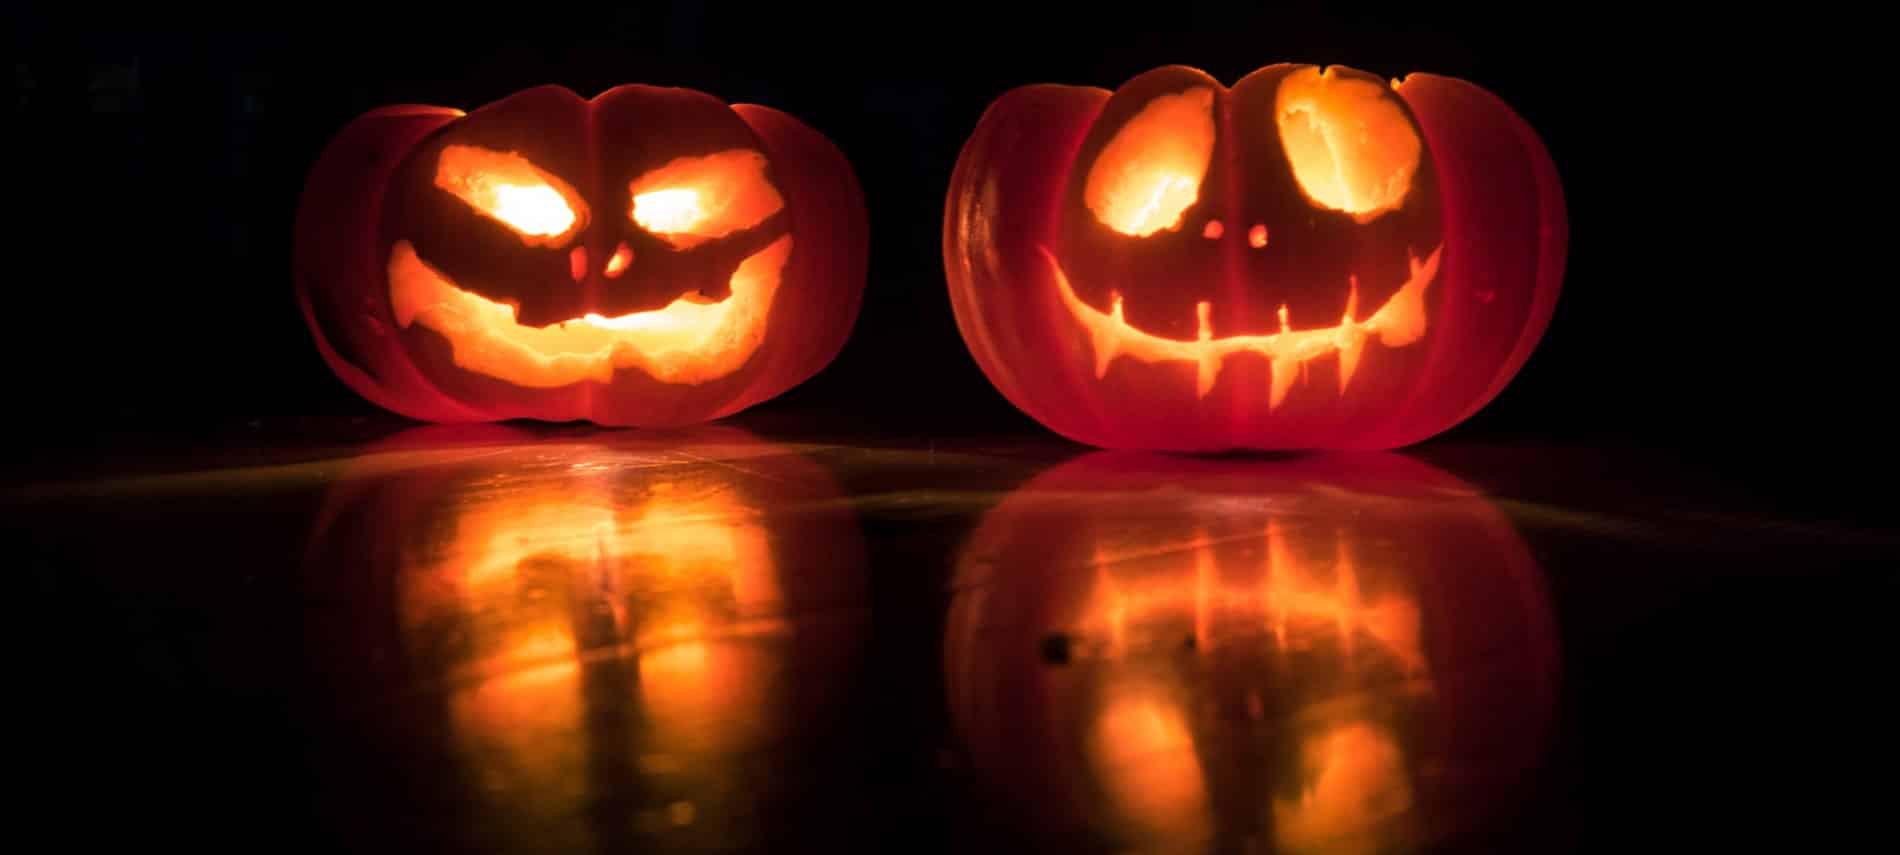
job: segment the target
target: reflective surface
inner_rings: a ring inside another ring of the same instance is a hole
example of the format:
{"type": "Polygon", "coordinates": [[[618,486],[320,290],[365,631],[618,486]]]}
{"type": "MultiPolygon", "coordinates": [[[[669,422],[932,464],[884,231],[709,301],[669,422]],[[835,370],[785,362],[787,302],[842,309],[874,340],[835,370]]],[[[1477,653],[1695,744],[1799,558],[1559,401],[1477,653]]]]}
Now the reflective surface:
{"type": "Polygon", "coordinates": [[[1436,445],[1408,454],[1203,459],[1089,452],[1035,434],[940,445],[713,428],[668,432],[366,424],[259,430],[252,442],[167,442],[98,460],[95,478],[39,478],[4,491],[7,548],[27,583],[23,753],[43,814],[88,843],[332,851],[1549,852],[1705,841],[1742,807],[1785,804],[1780,787],[1837,731],[1865,748],[1881,730],[1849,727],[1855,707],[1815,681],[1866,672],[1863,644],[1898,551],[1892,533],[1753,511],[1710,481],[1633,452],[1436,445]]]}
{"type": "MultiPolygon", "coordinates": [[[[664,845],[693,849],[761,846],[780,802],[799,800],[800,740],[820,740],[832,729],[864,641],[868,613],[864,549],[851,509],[828,472],[786,449],[734,430],[704,429],[677,446],[578,440],[539,441],[504,428],[424,428],[372,447],[334,485],[310,542],[311,585],[363,605],[393,625],[389,668],[345,669],[339,677],[423,690],[440,703],[439,750],[459,797],[470,799],[482,848],[581,851],[664,845]]],[[[319,628],[322,644],[346,647],[361,634],[360,613],[319,628]]],[[[379,689],[345,683],[338,695],[375,697],[379,689]]]]}
{"type": "Polygon", "coordinates": [[[1089,833],[1110,850],[1381,852],[1429,843],[1504,798],[1542,750],[1559,680],[1555,630],[1541,575],[1510,524],[1470,486],[1424,464],[1393,455],[1239,463],[1098,452],[1043,473],[987,514],[959,559],[945,656],[953,713],[978,767],[1059,835],[1089,833]]]}

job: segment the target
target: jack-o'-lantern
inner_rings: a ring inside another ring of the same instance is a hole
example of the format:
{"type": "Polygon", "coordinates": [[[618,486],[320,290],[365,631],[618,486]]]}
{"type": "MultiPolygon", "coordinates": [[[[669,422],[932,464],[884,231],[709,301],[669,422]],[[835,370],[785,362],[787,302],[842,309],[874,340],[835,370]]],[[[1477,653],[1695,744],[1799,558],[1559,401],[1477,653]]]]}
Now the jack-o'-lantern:
{"type": "Polygon", "coordinates": [[[1480,825],[1536,770],[1554,708],[1558,661],[1553,618],[1536,562],[1506,520],[1475,490],[1438,470],[1399,456],[1269,463],[1170,459],[1134,452],[1099,452],[1043,473],[989,511],[959,553],[945,645],[948,700],[964,757],[999,804],[1023,806],[1013,825],[1058,841],[1094,836],[1106,851],[1403,851],[1480,825]]]}
{"type": "Polygon", "coordinates": [[[1566,216],[1556,173],[1539,139],[1500,100],[1468,82],[1417,74],[1390,83],[1346,68],[1282,64],[1259,69],[1229,88],[1199,70],[1174,65],[1141,74],[1117,90],[1040,84],[1010,91],[990,107],[963,150],[948,193],[943,249],[952,302],[962,335],[985,374],[1020,409],[1065,437],[1105,447],[1187,451],[1313,448],[1387,449],[1423,440],[1461,421],[1493,398],[1521,367],[1547,326],[1557,296],[1567,240],[1566,216]]]}
{"type": "Polygon", "coordinates": [[[318,579],[352,607],[324,643],[395,653],[362,666],[339,696],[380,709],[370,720],[388,721],[388,707],[420,706],[439,745],[442,783],[465,790],[495,824],[470,830],[509,845],[570,850],[648,848],[635,842],[722,850],[762,832],[770,803],[794,811],[799,792],[771,790],[771,781],[797,779],[808,762],[787,748],[843,727],[836,699],[858,656],[866,626],[864,552],[854,519],[828,473],[789,450],[728,429],[701,428],[669,439],[532,440],[500,427],[431,427],[403,436],[364,455],[335,490],[311,546],[313,567],[350,570],[342,579],[318,579]],[[762,783],[753,776],[764,760],[789,764],[789,772],[762,783]],[[588,808],[597,803],[621,806],[606,817],[588,808]]]}
{"type": "Polygon", "coordinates": [[[843,156],[821,135],[785,114],[757,105],[731,105],[691,90],[628,85],[586,100],[557,85],[527,90],[469,113],[434,107],[387,107],[347,125],[323,154],[304,189],[294,246],[297,294],[326,362],[348,385],[376,404],[413,418],[450,422],[526,418],[624,425],[681,425],[727,415],[783,392],[817,372],[836,356],[855,319],[865,278],[866,220],[861,193],[843,156]]]}

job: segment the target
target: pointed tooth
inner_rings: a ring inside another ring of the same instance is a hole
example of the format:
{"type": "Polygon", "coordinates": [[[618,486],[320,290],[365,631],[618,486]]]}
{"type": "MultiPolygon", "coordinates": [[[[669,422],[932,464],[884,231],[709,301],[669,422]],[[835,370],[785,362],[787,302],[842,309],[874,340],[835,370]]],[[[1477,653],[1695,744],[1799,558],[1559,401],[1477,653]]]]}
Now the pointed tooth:
{"type": "Polygon", "coordinates": [[[1338,349],[1339,391],[1341,395],[1345,393],[1355,373],[1367,337],[1364,332],[1354,327],[1347,327],[1342,330],[1342,341],[1338,349]]]}
{"type": "Polygon", "coordinates": [[[1376,329],[1382,344],[1388,347],[1398,347],[1411,344],[1424,334],[1427,321],[1423,304],[1424,292],[1435,279],[1442,251],[1442,245],[1432,252],[1422,264],[1414,255],[1409,258],[1411,274],[1407,282],[1377,313],[1370,322],[1376,329]]]}
{"type": "Polygon", "coordinates": [[[1123,301],[1120,293],[1113,293],[1111,314],[1107,322],[1092,328],[1092,334],[1095,356],[1095,372],[1098,379],[1104,377],[1111,362],[1118,353],[1124,326],[1123,313],[1123,301]]]}
{"type": "Polygon", "coordinates": [[[1356,275],[1349,275],[1349,295],[1344,314],[1338,328],[1335,344],[1338,356],[1339,393],[1343,396],[1355,372],[1366,336],[1355,321],[1358,305],[1358,289],[1356,275]]]}
{"type": "Polygon", "coordinates": [[[1423,285],[1415,278],[1393,296],[1377,315],[1377,330],[1381,343],[1388,347],[1399,347],[1411,344],[1424,334],[1426,322],[1423,304],[1423,285]]]}
{"type": "MultiPolygon", "coordinates": [[[[1122,314],[1121,295],[1112,292],[1112,313],[1101,323],[1088,323],[1089,336],[1095,356],[1096,378],[1104,377],[1108,367],[1119,351],[1124,324],[1122,314]]],[[[1042,252],[1049,262],[1056,282],[1067,300],[1072,303],[1078,303],[1071,284],[1054,255],[1045,247],[1041,247],[1042,252]]]]}
{"type": "Polygon", "coordinates": [[[1277,409],[1290,389],[1299,372],[1300,362],[1289,356],[1272,358],[1271,365],[1271,382],[1269,404],[1269,410],[1277,409]]]}
{"type": "Polygon", "coordinates": [[[1284,333],[1290,332],[1290,319],[1288,307],[1284,302],[1279,306],[1277,314],[1281,332],[1284,333]]]}
{"type": "Polygon", "coordinates": [[[1222,355],[1210,344],[1212,340],[1211,317],[1211,302],[1201,301],[1196,305],[1198,332],[1198,340],[1201,344],[1196,351],[1198,355],[1197,374],[1197,398],[1204,398],[1209,394],[1217,379],[1221,365],[1222,355]]]}

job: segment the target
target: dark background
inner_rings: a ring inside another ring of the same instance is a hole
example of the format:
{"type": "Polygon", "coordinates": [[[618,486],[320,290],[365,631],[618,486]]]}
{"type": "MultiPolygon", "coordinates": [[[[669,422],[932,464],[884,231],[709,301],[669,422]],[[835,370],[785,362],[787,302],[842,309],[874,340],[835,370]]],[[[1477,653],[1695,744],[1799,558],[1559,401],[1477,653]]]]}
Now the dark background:
{"type": "MultiPolygon", "coordinates": [[[[1611,541],[1575,534],[1564,550],[1605,571],[1557,580],[1581,731],[1559,753],[1581,769],[1574,812],[1560,790],[1528,823],[1567,822],[1594,843],[1718,840],[1745,842],[1767,826],[1790,838],[1852,826],[1873,782],[1890,781],[1891,705],[1870,688],[1890,681],[1891,611],[1891,562],[1804,561],[1800,543],[1819,522],[1850,520],[1888,530],[1892,375],[1881,296],[1891,278],[1851,225],[1886,171],[1877,111],[1822,103],[1840,89],[1843,38],[1867,22],[1758,17],[1528,3],[1506,11],[1167,2],[1132,8],[1101,4],[1035,12],[1007,6],[640,3],[370,11],[307,7],[224,16],[52,6],[8,11],[11,248],[3,354],[11,435],[0,463],[76,473],[181,439],[186,448],[295,434],[305,418],[390,420],[333,377],[313,347],[292,296],[289,255],[295,206],[306,172],[332,134],[364,110],[401,101],[472,109],[530,85],[558,82],[586,95],[626,82],[684,86],[786,110],[832,138],[853,162],[869,205],[873,239],[863,311],[845,351],[816,378],[745,415],[758,423],[846,426],[870,443],[921,446],[977,435],[1042,435],[986,383],[955,332],[939,260],[943,195],[960,146],[989,101],[1016,84],[1058,82],[1112,86],[1158,64],[1195,64],[1227,82],[1274,61],[1339,63],[1390,76],[1421,70],[1465,78],[1500,94],[1544,137],[1564,182],[1572,233],[1563,294],[1545,340],[1513,384],[1481,414],[1413,452],[1432,460],[1470,444],[1526,448],[1457,473],[1487,488],[1538,483],[1547,446],[1569,447],[1542,490],[1609,514],[1608,499],[1673,476],[1650,467],[1663,460],[1698,473],[1683,505],[1655,497],[1641,513],[1756,511],[1787,547],[1751,562],[1741,548],[1684,540],[1635,562],[1611,541]],[[1682,564],[1668,582],[1645,582],[1659,555],[1682,564]]],[[[74,829],[126,812],[165,827],[195,809],[187,767],[175,792],[158,792],[212,740],[227,739],[217,770],[283,774],[266,759],[303,739],[288,703],[196,688],[246,684],[288,650],[268,610],[209,618],[183,641],[146,603],[223,602],[222,577],[207,570],[118,592],[49,561],[39,566],[37,643],[21,649],[67,693],[40,703],[52,774],[41,780],[74,829]],[[111,789],[118,703],[182,740],[147,748],[135,793],[111,789]],[[151,665],[166,646],[203,645],[211,678],[151,665]],[[100,745],[98,768],[65,762],[73,737],[100,745]]],[[[261,779],[233,833],[302,820],[294,781],[261,779]]],[[[101,528],[62,530],[66,541],[111,540],[119,530],[167,533],[162,517],[135,513],[101,528]]],[[[236,542],[262,557],[302,533],[305,520],[292,514],[236,542]]],[[[261,572],[262,590],[294,608],[288,584],[261,572]]],[[[938,699],[915,685],[902,698],[923,710],[938,699]]],[[[922,579],[899,605],[929,601],[922,579]]]]}
{"type": "Polygon", "coordinates": [[[296,201],[307,170],[332,134],[364,110],[399,101],[474,108],[530,85],[558,82],[587,96],[626,81],[683,86],[785,109],[831,137],[855,164],[873,223],[868,285],[855,334],[831,368],[769,406],[850,412],[852,422],[892,437],[1035,428],[990,388],[958,339],[940,270],[943,193],[960,147],[988,102],[1016,84],[1063,82],[1111,87],[1160,63],[1193,63],[1227,82],[1272,61],[1342,63],[1391,77],[1416,70],[1463,77],[1499,93],[1543,135],[1564,181],[1572,232],[1563,296],[1546,338],[1515,383],[1450,438],[1611,442],[1670,448],[1763,484],[1804,489],[1812,475],[1867,467],[1859,441],[1880,431],[1859,410],[1884,373],[1871,267],[1834,272],[1841,226],[1819,197],[1859,186],[1859,171],[1843,165],[1864,115],[1822,108],[1819,99],[1838,90],[1833,62],[1807,62],[1856,27],[1838,20],[1825,38],[1790,17],[1716,19],[1649,8],[1449,11],[1434,5],[1321,12],[1319,5],[1168,2],[1147,7],[878,4],[827,10],[810,4],[633,3],[507,11],[296,12],[285,22],[58,7],[12,11],[10,123],[26,150],[12,179],[35,189],[33,207],[13,211],[32,239],[15,244],[25,266],[7,295],[18,323],[6,336],[17,392],[53,441],[110,443],[129,434],[318,414],[376,414],[331,376],[312,345],[293,301],[288,260],[296,201]],[[1808,248],[1809,232],[1825,235],[1827,253],[1808,248]]]}

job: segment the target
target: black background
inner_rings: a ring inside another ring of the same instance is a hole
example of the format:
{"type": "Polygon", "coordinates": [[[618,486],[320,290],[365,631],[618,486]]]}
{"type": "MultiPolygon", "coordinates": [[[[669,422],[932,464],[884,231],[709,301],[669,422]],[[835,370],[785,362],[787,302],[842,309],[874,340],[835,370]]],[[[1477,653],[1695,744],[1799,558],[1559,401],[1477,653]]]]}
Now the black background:
{"type": "Polygon", "coordinates": [[[16,389],[55,440],[179,429],[276,417],[375,413],[328,373],[292,300],[288,260],[295,206],[307,170],[330,137],[353,117],[382,104],[406,102],[474,108],[530,85],[558,82],[587,96],[625,81],[684,86],[787,110],[831,137],[856,166],[873,223],[868,285],[855,334],[831,368],[769,406],[850,412],[851,423],[896,437],[1035,428],[990,388],[958,339],[942,280],[940,233],[944,192],[960,146],[990,100],[1014,85],[1053,81],[1111,87],[1160,63],[1192,63],[1229,82],[1271,61],[1336,62],[1393,77],[1416,69],[1466,78],[1498,93],[1542,133],[1563,178],[1572,231],[1563,295],[1545,340],[1513,385],[1450,438],[1602,441],[1666,447],[1786,487],[1805,487],[1814,473],[1866,463],[1855,441],[1880,431],[1858,412],[1885,363],[1878,325],[1867,331],[1871,268],[1835,272],[1840,228],[1818,196],[1859,186],[1857,170],[1841,166],[1864,115],[1820,107],[1841,74],[1805,58],[1838,43],[1788,19],[1714,19],[1649,9],[1470,9],[1168,2],[1145,8],[874,4],[836,7],[653,3],[484,10],[295,12],[282,22],[54,7],[13,13],[12,127],[27,151],[15,164],[37,203],[13,212],[29,231],[10,293],[16,389]]]}
{"type": "MultiPolygon", "coordinates": [[[[289,252],[295,206],[306,172],[332,134],[366,109],[403,102],[474,108],[531,85],[558,82],[586,95],[626,82],[684,86],[786,110],[832,138],[853,162],[869,205],[873,240],[863,310],[850,342],[828,370],[756,411],[844,426],[881,443],[934,442],[979,434],[1040,431],[990,387],[962,346],[949,308],[939,255],[943,196],[960,146],[989,101],[1016,84],[1062,82],[1110,87],[1161,63],[1195,64],[1227,82],[1274,61],[1338,63],[1389,76],[1420,70],[1465,78],[1496,92],[1544,136],[1564,183],[1572,233],[1563,295],[1542,346],[1491,406],[1433,443],[1562,444],[1602,450],[1601,483],[1655,477],[1626,461],[1673,456],[1732,485],[1734,493],[1711,503],[1888,524],[1891,420],[1878,414],[1893,386],[1880,298],[1891,278],[1850,226],[1880,174],[1878,111],[1822,104],[1844,81],[1842,36],[1872,25],[1851,20],[1808,22],[1727,9],[1721,18],[1645,8],[1524,4],[1507,10],[1167,2],[1142,7],[914,4],[740,6],[690,3],[544,4],[492,11],[466,4],[427,12],[306,7],[217,16],[53,6],[9,11],[12,270],[1,337],[11,434],[4,457],[82,469],[99,456],[174,436],[230,436],[231,425],[290,425],[307,416],[384,418],[332,376],[312,344],[292,297],[289,252]]],[[[1583,716],[1599,724],[1572,757],[1609,756],[1583,784],[1600,808],[1626,790],[1634,807],[1600,835],[1640,844],[1646,825],[1677,823],[1666,838],[1746,841],[1763,824],[1795,836],[1853,820],[1860,777],[1890,781],[1892,767],[1868,750],[1892,738],[1870,686],[1888,681],[1890,583],[1786,564],[1721,567],[1703,558],[1669,594],[1623,592],[1631,573],[1569,581],[1571,611],[1601,615],[1568,641],[1597,655],[1579,670],[1583,716]],[[1653,777],[1644,758],[1675,771],[1708,769],[1708,776],[1653,777]],[[1627,619],[1615,607],[1626,598],[1658,605],[1627,619]]],[[[200,737],[230,730],[268,747],[300,738],[209,709],[179,707],[160,717],[200,737]]],[[[64,683],[101,703],[116,693],[77,665],[64,683]]],[[[94,781],[81,768],[65,777],[80,822],[94,781]]],[[[110,661],[119,636],[108,630],[73,660],[110,661]]],[[[68,612],[44,615],[40,642],[71,638],[68,612]]],[[[1607,546],[1576,546],[1609,569],[1624,559],[1607,546]]],[[[154,803],[154,815],[190,800],[182,794],[154,803]]],[[[144,673],[136,661],[101,673],[144,673]]],[[[189,759],[186,744],[157,754],[189,759]]]]}

